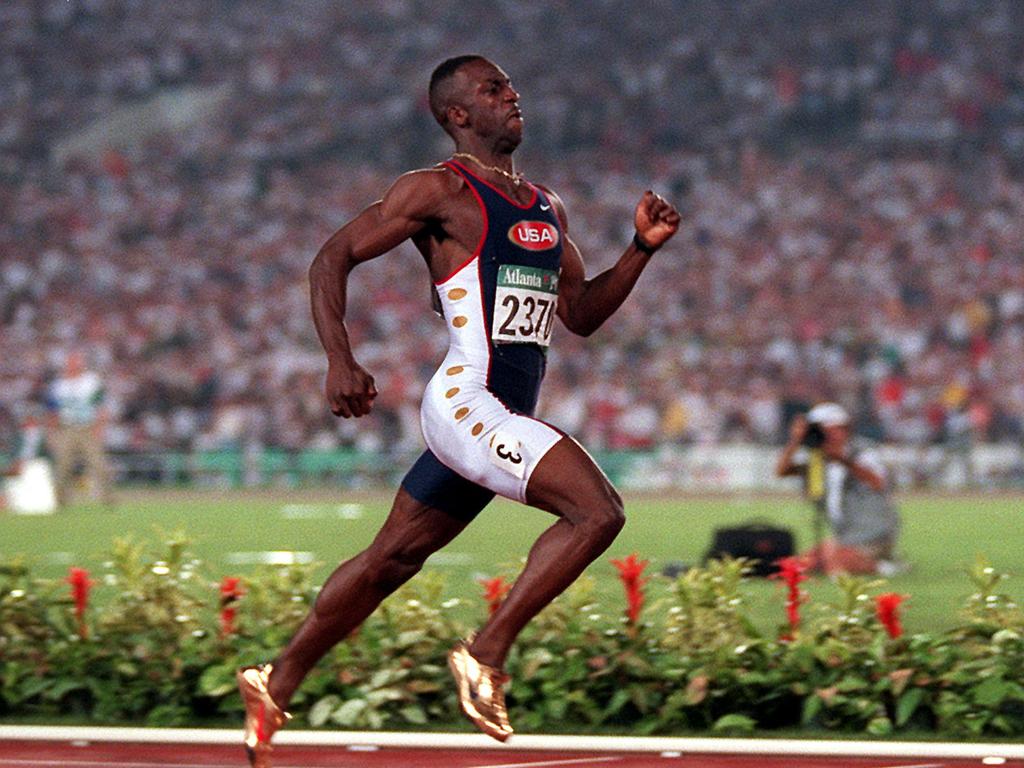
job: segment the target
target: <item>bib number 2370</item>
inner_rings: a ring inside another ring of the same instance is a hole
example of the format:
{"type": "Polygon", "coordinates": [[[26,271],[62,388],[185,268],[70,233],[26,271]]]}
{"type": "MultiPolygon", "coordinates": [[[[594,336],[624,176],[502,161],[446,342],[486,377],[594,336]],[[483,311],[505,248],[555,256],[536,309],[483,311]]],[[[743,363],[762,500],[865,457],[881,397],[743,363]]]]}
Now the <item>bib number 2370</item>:
{"type": "Polygon", "coordinates": [[[544,347],[549,347],[557,303],[558,272],[551,270],[507,264],[499,267],[495,298],[492,338],[495,343],[534,343],[544,347]]]}

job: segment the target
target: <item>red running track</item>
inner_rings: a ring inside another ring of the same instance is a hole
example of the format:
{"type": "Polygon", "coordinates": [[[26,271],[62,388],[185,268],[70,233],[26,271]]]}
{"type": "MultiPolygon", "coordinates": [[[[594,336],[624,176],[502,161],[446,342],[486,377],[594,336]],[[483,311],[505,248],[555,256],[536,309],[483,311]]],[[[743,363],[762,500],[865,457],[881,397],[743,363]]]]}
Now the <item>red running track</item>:
{"type": "MultiPolygon", "coordinates": [[[[429,749],[342,747],[309,747],[285,745],[276,748],[274,764],[276,768],[562,768],[739,768],[959,768],[970,766],[1001,765],[1005,768],[1024,768],[1024,760],[1010,759],[1000,763],[984,762],[980,759],[922,758],[760,755],[727,755],[663,753],[601,753],[467,749],[429,749]]],[[[240,747],[227,745],[36,741],[9,740],[0,743],[0,768],[242,768],[248,764],[240,747]]]]}

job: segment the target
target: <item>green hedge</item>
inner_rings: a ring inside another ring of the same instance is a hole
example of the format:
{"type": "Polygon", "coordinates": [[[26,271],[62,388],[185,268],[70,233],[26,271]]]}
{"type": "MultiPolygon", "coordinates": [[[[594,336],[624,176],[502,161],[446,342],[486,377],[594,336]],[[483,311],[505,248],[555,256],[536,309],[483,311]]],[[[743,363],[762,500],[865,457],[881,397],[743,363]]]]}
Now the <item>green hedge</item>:
{"type": "MultiPolygon", "coordinates": [[[[826,606],[792,605],[806,614],[798,628],[780,627],[780,637],[761,635],[744,614],[744,563],[727,560],[668,579],[634,583],[633,622],[624,605],[595,605],[592,584],[585,577],[529,625],[509,658],[511,716],[518,730],[537,733],[557,722],[561,728],[622,730],[638,735],[704,731],[742,733],[758,729],[803,727],[883,735],[904,729],[929,730],[956,737],[1008,736],[1024,734],[1024,615],[998,588],[1003,576],[980,562],[969,575],[977,586],[958,627],[939,635],[903,636],[876,616],[876,599],[882,582],[842,579],[840,603],[826,606]]],[[[220,717],[240,721],[241,709],[234,682],[235,667],[270,659],[290,637],[316,597],[310,567],[273,567],[243,584],[244,594],[232,604],[177,539],[153,555],[145,545],[119,540],[96,586],[106,597],[77,616],[71,588],[67,582],[35,580],[23,565],[13,561],[0,567],[0,716],[82,716],[101,722],[134,721],[157,725],[183,725],[220,717]],[[220,610],[237,610],[233,632],[222,633],[220,610]]],[[[452,643],[471,629],[452,617],[455,601],[443,601],[441,577],[427,572],[385,603],[355,635],[335,648],[307,679],[291,707],[300,725],[365,729],[454,726],[461,722],[444,658],[452,643]]],[[[487,607],[480,599],[480,622],[487,607]]]]}

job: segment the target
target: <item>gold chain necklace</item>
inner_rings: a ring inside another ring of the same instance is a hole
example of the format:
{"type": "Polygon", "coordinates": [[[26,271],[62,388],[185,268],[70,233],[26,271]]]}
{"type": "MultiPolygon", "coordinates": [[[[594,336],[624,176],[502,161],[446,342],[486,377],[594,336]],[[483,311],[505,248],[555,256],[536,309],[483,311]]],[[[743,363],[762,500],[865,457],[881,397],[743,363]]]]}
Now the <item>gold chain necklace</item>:
{"type": "Polygon", "coordinates": [[[469,159],[473,161],[483,169],[495,172],[507,178],[517,188],[521,185],[523,178],[522,173],[511,173],[496,166],[491,166],[484,163],[473,154],[466,152],[455,152],[451,157],[461,157],[469,159]]]}

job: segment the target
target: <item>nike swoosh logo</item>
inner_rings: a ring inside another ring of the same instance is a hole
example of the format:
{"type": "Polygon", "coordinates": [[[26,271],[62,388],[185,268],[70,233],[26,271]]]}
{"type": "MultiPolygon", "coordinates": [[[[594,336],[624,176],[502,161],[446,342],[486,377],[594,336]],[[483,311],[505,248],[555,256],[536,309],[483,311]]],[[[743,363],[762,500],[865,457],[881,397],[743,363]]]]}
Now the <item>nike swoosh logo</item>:
{"type": "Polygon", "coordinates": [[[542,204],[540,206],[540,210],[545,211],[550,210],[551,206],[542,204]]]}

